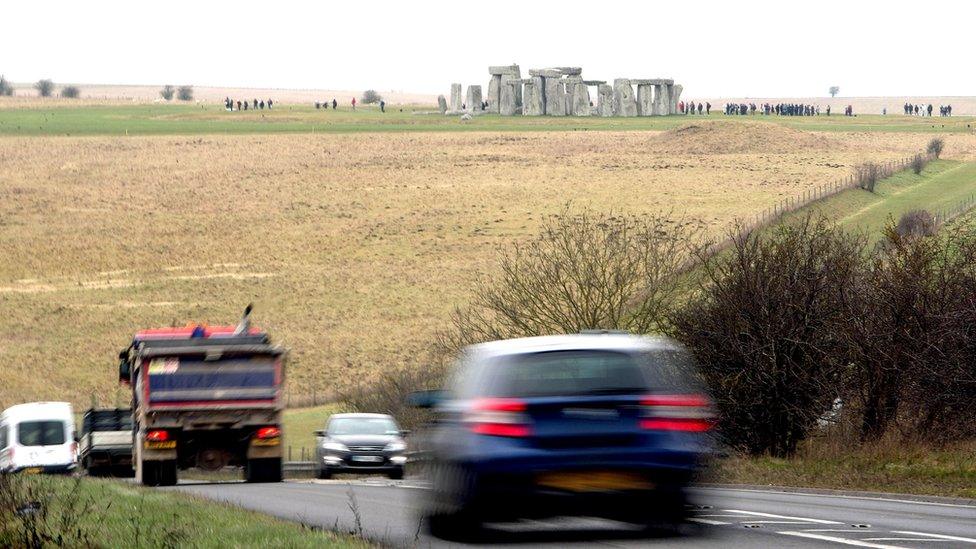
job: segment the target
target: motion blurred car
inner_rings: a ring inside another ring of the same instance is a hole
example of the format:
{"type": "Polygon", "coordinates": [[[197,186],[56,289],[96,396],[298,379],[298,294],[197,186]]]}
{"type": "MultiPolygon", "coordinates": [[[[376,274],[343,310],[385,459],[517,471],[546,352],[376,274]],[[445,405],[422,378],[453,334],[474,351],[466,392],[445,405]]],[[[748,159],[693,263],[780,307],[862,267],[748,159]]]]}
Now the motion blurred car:
{"type": "Polygon", "coordinates": [[[325,430],[316,431],[317,441],[316,445],[318,474],[318,478],[327,479],[336,473],[377,474],[384,474],[393,479],[403,479],[406,460],[406,444],[402,436],[404,432],[400,430],[392,416],[380,414],[356,413],[332,414],[325,430]]]}
{"type": "Polygon", "coordinates": [[[551,336],[498,341],[468,347],[460,356],[448,391],[421,391],[410,396],[412,405],[434,409],[437,417],[428,436],[431,490],[423,512],[429,531],[439,538],[459,540],[478,535],[483,523],[558,516],[594,516],[629,522],[654,529],[683,522],[686,511],[685,490],[710,452],[711,407],[709,400],[693,383],[695,364],[689,352],[671,339],[610,333],[551,336]]]}

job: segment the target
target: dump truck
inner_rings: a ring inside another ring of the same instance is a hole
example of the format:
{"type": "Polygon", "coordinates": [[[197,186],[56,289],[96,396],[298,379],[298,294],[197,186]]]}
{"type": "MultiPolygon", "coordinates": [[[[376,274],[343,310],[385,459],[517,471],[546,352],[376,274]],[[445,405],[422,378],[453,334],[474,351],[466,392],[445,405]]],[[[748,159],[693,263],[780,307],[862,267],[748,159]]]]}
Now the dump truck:
{"type": "Polygon", "coordinates": [[[270,342],[269,334],[250,326],[250,305],[238,326],[212,326],[193,324],[178,328],[149,329],[137,332],[131,342],[119,355],[119,380],[132,388],[133,462],[137,481],[149,486],[176,485],[179,470],[196,469],[215,471],[227,467],[242,467],[247,482],[279,482],[282,478],[282,447],[281,440],[282,388],[287,350],[270,342]]]}
{"type": "Polygon", "coordinates": [[[78,460],[89,476],[110,476],[127,477],[132,475],[132,453],[133,443],[132,414],[130,409],[100,409],[92,408],[84,412],[78,447],[78,460]]]}

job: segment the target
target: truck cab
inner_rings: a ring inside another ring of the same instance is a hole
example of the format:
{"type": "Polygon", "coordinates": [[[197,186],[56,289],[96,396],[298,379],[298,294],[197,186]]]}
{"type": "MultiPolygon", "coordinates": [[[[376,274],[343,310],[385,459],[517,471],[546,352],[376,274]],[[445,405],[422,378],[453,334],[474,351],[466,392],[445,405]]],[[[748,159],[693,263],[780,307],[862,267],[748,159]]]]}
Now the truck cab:
{"type": "Polygon", "coordinates": [[[190,325],[185,327],[144,330],[136,333],[130,345],[120,353],[119,380],[132,387],[133,461],[137,481],[149,486],[176,485],[179,470],[195,468],[212,471],[227,467],[243,467],[248,482],[277,482],[282,479],[281,394],[287,350],[272,343],[265,332],[250,327],[244,320],[240,326],[216,326],[190,325]]]}

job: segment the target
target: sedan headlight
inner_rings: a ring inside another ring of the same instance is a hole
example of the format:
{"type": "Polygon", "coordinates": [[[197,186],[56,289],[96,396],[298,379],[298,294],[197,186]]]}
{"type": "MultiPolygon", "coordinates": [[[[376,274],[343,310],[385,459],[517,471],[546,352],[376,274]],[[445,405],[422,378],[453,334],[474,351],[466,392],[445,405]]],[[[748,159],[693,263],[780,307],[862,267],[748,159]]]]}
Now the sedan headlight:
{"type": "Polygon", "coordinates": [[[326,442],[321,446],[325,450],[344,452],[348,451],[348,447],[344,444],[337,442],[326,442]]]}
{"type": "Polygon", "coordinates": [[[398,452],[406,450],[406,444],[401,441],[395,441],[386,445],[384,449],[385,451],[394,452],[398,452]]]}

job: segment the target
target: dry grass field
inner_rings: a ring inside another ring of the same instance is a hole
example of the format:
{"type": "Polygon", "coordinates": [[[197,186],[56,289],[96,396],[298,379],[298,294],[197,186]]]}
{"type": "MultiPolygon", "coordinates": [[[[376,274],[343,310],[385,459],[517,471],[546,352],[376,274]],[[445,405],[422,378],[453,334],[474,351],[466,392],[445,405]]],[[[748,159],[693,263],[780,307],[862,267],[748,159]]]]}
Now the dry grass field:
{"type": "MultiPolygon", "coordinates": [[[[384,368],[414,363],[455,306],[464,302],[477,275],[493,271],[497,248],[533,235],[541,217],[572,207],[632,213],[670,211],[716,235],[737,217],[751,215],[782,197],[847,175],[858,161],[897,159],[923,148],[930,135],[907,133],[808,133],[774,124],[702,123],[669,132],[551,132],[107,137],[28,137],[0,139],[0,370],[0,407],[31,399],[68,399],[85,406],[93,393],[105,404],[116,398],[115,355],[137,328],[190,321],[233,323],[246,303],[256,303],[256,321],[292,350],[289,390],[326,392],[367,382],[384,368]]],[[[947,156],[976,157],[976,138],[970,134],[947,137],[947,156]]]]}

